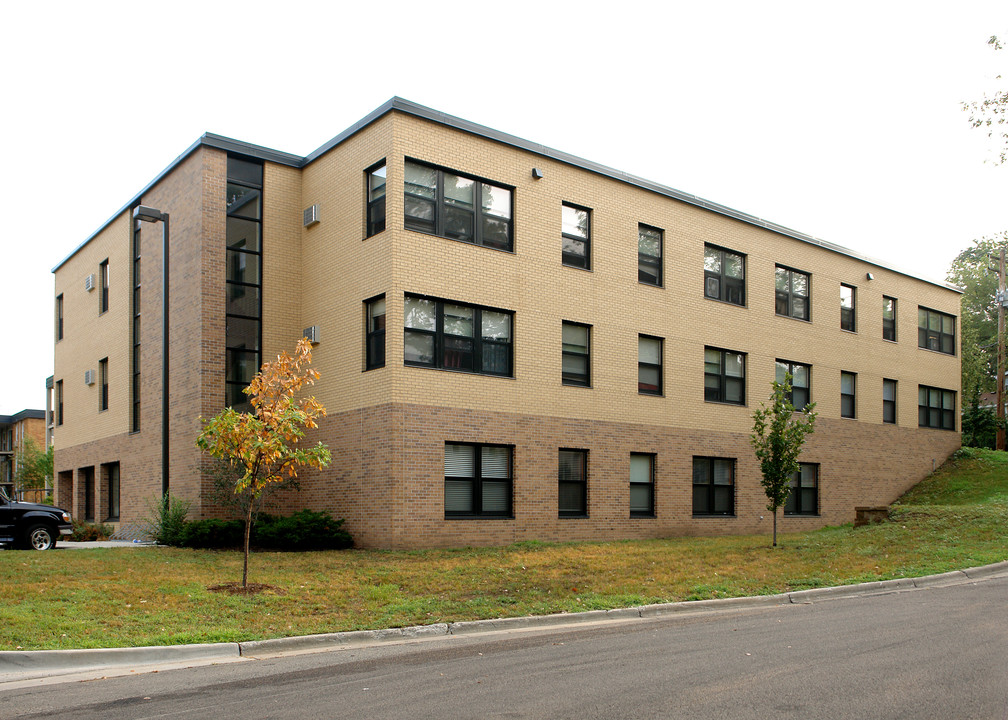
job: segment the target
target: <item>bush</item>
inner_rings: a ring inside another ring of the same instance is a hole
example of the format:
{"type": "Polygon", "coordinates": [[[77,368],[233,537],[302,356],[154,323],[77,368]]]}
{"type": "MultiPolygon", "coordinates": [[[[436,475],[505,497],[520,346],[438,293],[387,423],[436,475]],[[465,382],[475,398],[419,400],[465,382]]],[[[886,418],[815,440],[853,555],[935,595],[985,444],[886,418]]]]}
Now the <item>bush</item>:
{"type": "Polygon", "coordinates": [[[288,516],[260,515],[258,522],[252,528],[251,544],[264,548],[280,550],[309,550],[349,548],[353,546],[352,536],[342,528],[344,519],[335,519],[325,512],[318,512],[305,509],[288,516]]]}
{"type": "Polygon", "coordinates": [[[146,522],[147,526],[147,532],[154,541],[159,544],[178,547],[182,545],[182,534],[186,523],[185,519],[192,503],[173,496],[164,495],[148,505],[149,515],[146,522]]]}
{"type": "Polygon", "coordinates": [[[111,525],[100,523],[89,523],[72,520],[72,533],[68,539],[75,542],[94,541],[101,541],[108,540],[114,531],[111,525]]]}
{"type": "Polygon", "coordinates": [[[242,546],[244,538],[244,523],[239,520],[204,519],[185,523],[181,532],[180,543],[183,547],[194,548],[238,548],[242,546]]]}
{"type": "Polygon", "coordinates": [[[980,448],[995,449],[997,430],[1000,424],[994,410],[989,408],[969,407],[962,412],[961,425],[962,441],[963,445],[980,448]]]}

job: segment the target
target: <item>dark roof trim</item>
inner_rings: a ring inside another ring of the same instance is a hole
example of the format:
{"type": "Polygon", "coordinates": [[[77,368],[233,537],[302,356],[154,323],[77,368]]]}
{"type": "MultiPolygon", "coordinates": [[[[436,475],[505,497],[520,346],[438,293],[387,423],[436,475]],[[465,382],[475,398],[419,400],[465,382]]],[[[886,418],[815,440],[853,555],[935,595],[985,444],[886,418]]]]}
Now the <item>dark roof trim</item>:
{"type": "Polygon", "coordinates": [[[297,168],[303,168],[389,112],[398,111],[539,155],[700,208],[862,261],[871,265],[961,293],[962,289],[950,284],[913,274],[847,248],[679,190],[591,161],[429,108],[398,97],[394,97],[305,157],[279,151],[210,133],[206,133],[173,161],[155,178],[53,269],[57,270],[121,214],[139,202],[141,197],[201,145],[297,168]]]}
{"type": "Polygon", "coordinates": [[[46,415],[44,410],[26,409],[12,415],[0,415],[0,424],[13,424],[25,419],[45,419],[46,415]]]}

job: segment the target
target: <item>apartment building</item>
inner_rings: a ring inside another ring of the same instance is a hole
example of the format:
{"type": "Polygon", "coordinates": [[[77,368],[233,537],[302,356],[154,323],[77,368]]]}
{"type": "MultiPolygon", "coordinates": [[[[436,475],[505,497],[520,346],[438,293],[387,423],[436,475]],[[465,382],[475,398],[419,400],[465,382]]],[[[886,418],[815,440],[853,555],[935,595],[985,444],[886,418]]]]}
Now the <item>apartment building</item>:
{"type": "Polygon", "coordinates": [[[167,438],[170,493],[191,500],[194,516],[214,515],[207,462],[194,447],[201,417],[244,402],[241,390],[261,363],[310,334],[314,342],[315,394],[330,412],[314,435],[332,448],[332,467],[303,475],[301,491],[277,499],[284,509],[326,509],[343,518],[361,546],[401,547],[759,532],[772,527],[749,439],[753,411],[769,396],[773,379],[793,373],[795,405],[814,401],[819,415],[781,525],[786,532],[852,521],[856,506],[888,504],[959,447],[959,292],[826,242],[697,197],[394,97],[306,158],[208,134],[200,138],[54,269],[56,308],[54,395],[57,501],[79,518],[129,522],[162,490],[162,448],[167,438]],[[167,425],[162,420],[162,296],[168,295],[169,354],[167,425]],[[162,233],[169,230],[167,294],[162,279],[162,233]],[[133,221],[139,206],[154,209],[153,223],[133,221]]]}
{"type": "Polygon", "coordinates": [[[16,479],[19,471],[19,458],[24,449],[26,439],[32,439],[40,449],[45,449],[45,414],[43,410],[25,409],[11,415],[0,415],[0,487],[12,498],[18,498],[16,479]]]}

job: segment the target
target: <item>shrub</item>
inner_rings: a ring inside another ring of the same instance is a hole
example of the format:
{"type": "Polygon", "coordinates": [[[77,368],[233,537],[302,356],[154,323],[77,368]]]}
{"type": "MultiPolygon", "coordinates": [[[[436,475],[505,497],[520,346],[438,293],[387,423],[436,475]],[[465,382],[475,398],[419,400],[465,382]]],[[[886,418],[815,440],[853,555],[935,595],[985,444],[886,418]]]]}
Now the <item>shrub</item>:
{"type": "Polygon", "coordinates": [[[186,523],[185,519],[192,503],[176,497],[164,495],[148,504],[147,533],[153,540],[159,544],[178,547],[182,545],[182,533],[186,523]]]}
{"type": "Polygon", "coordinates": [[[113,526],[101,523],[89,523],[72,520],[72,533],[69,537],[70,541],[78,542],[91,541],[101,541],[108,540],[113,533],[113,526]]]}
{"type": "Polygon", "coordinates": [[[353,546],[352,536],[342,528],[344,519],[335,519],[325,512],[318,512],[305,509],[288,516],[260,515],[258,522],[253,526],[251,542],[259,547],[281,550],[345,549],[353,546]]]}
{"type": "Polygon", "coordinates": [[[212,548],[217,549],[224,548],[231,549],[242,546],[244,527],[242,521],[238,520],[205,519],[185,523],[181,533],[180,543],[183,547],[194,548],[212,548]]]}

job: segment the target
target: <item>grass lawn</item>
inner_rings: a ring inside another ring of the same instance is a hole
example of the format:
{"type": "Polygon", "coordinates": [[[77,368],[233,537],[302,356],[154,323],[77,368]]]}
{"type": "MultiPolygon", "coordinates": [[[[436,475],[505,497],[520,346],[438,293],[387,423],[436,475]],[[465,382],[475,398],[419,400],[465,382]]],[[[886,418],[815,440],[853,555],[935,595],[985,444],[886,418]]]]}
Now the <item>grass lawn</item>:
{"type": "Polygon", "coordinates": [[[650,603],[752,595],[935,573],[1008,559],[1008,453],[967,449],[893,505],[890,522],[855,529],[848,525],[806,533],[780,535],[778,549],[770,548],[770,535],[565,544],[521,543],[501,548],[400,551],[355,550],[300,553],[252,553],[249,582],[267,583],[277,590],[251,596],[209,592],[209,585],[241,579],[241,553],[154,548],[99,549],[52,552],[0,551],[0,646],[1,650],[108,647],[250,640],[294,635],[631,606],[650,603]]]}

